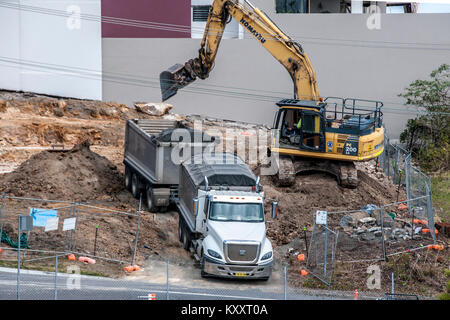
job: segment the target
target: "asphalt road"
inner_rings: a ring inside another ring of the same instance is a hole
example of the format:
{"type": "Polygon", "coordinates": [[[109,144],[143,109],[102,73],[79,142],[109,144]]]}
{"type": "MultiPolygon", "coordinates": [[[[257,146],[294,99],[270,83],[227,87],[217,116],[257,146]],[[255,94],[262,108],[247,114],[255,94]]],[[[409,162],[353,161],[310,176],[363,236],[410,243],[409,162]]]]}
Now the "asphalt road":
{"type": "MultiPolygon", "coordinates": [[[[57,279],[57,300],[148,300],[148,295],[154,293],[156,300],[167,300],[167,286],[139,280],[122,280],[81,275],[76,278],[71,274],[59,273],[57,279]]],[[[170,286],[168,296],[169,300],[218,300],[222,299],[231,300],[284,300],[284,293],[282,289],[277,292],[263,290],[216,289],[198,288],[178,286],[170,286]]],[[[21,270],[20,279],[20,299],[27,300],[53,300],[55,296],[55,273],[37,271],[21,270]]],[[[0,268],[0,300],[17,300],[17,269],[0,268]]],[[[313,295],[296,292],[288,292],[287,299],[301,300],[346,299],[340,295],[340,297],[313,295]]]]}

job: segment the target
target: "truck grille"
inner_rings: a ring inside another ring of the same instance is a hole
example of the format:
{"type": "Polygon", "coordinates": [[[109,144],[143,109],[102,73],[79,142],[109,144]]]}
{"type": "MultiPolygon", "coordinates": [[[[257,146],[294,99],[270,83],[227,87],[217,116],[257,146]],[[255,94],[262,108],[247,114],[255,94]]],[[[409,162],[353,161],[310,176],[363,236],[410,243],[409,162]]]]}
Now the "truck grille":
{"type": "Polygon", "coordinates": [[[224,250],[226,254],[226,257],[229,262],[236,263],[256,263],[259,254],[259,250],[260,244],[257,242],[250,242],[246,243],[238,242],[229,242],[225,241],[224,244],[224,250]]]}

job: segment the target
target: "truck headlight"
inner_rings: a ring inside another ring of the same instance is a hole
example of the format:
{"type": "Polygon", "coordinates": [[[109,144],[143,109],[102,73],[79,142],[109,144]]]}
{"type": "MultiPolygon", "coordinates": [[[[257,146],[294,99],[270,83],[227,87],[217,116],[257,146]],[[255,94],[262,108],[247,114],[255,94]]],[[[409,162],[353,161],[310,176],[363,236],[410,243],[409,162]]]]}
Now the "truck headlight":
{"type": "Polygon", "coordinates": [[[209,255],[213,257],[218,259],[222,259],[221,255],[215,251],[210,249],[207,250],[207,251],[209,255]]]}
{"type": "Polygon", "coordinates": [[[264,256],[260,259],[262,260],[266,260],[271,258],[272,256],[272,251],[269,252],[263,255],[264,256]]]}

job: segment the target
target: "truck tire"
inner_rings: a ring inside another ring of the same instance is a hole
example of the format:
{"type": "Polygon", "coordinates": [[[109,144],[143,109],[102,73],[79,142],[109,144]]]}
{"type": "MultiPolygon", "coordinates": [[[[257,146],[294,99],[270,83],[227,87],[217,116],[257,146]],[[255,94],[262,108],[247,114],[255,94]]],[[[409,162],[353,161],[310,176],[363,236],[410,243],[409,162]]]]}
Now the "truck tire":
{"type": "Polygon", "coordinates": [[[147,184],[146,191],[147,207],[150,212],[154,213],[158,212],[158,208],[155,204],[153,194],[153,190],[151,186],[147,184]]]}
{"type": "Polygon", "coordinates": [[[160,213],[164,213],[168,211],[168,206],[161,206],[160,208],[159,206],[159,211],[160,213]]]}
{"type": "Polygon", "coordinates": [[[181,217],[179,217],[178,235],[180,243],[181,242],[183,242],[183,223],[181,219],[181,217]]]}
{"type": "Polygon", "coordinates": [[[131,183],[132,177],[131,170],[130,170],[127,165],[125,168],[125,173],[124,182],[125,188],[129,191],[131,191],[131,183]]]}
{"type": "Polygon", "coordinates": [[[190,237],[186,228],[184,228],[182,229],[183,239],[183,248],[188,251],[189,251],[190,245],[190,237]]]}
{"type": "Polygon", "coordinates": [[[136,173],[134,173],[132,174],[131,185],[131,192],[134,198],[138,199],[139,197],[139,179],[136,173]]]}
{"type": "Polygon", "coordinates": [[[209,277],[209,274],[204,271],[205,259],[203,255],[202,254],[201,263],[201,276],[202,278],[206,278],[209,277]]]}

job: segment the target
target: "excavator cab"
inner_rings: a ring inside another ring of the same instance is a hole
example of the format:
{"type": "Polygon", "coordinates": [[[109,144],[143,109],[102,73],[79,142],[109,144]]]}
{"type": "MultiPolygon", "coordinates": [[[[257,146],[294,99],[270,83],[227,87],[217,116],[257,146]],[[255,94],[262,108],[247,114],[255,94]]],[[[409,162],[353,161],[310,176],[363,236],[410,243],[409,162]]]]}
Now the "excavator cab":
{"type": "Polygon", "coordinates": [[[325,152],[325,123],[321,104],[317,105],[314,101],[305,101],[289,99],[285,99],[276,104],[280,107],[275,120],[277,124],[273,127],[280,130],[280,134],[279,139],[280,147],[295,148],[315,152],[325,152]]]}

